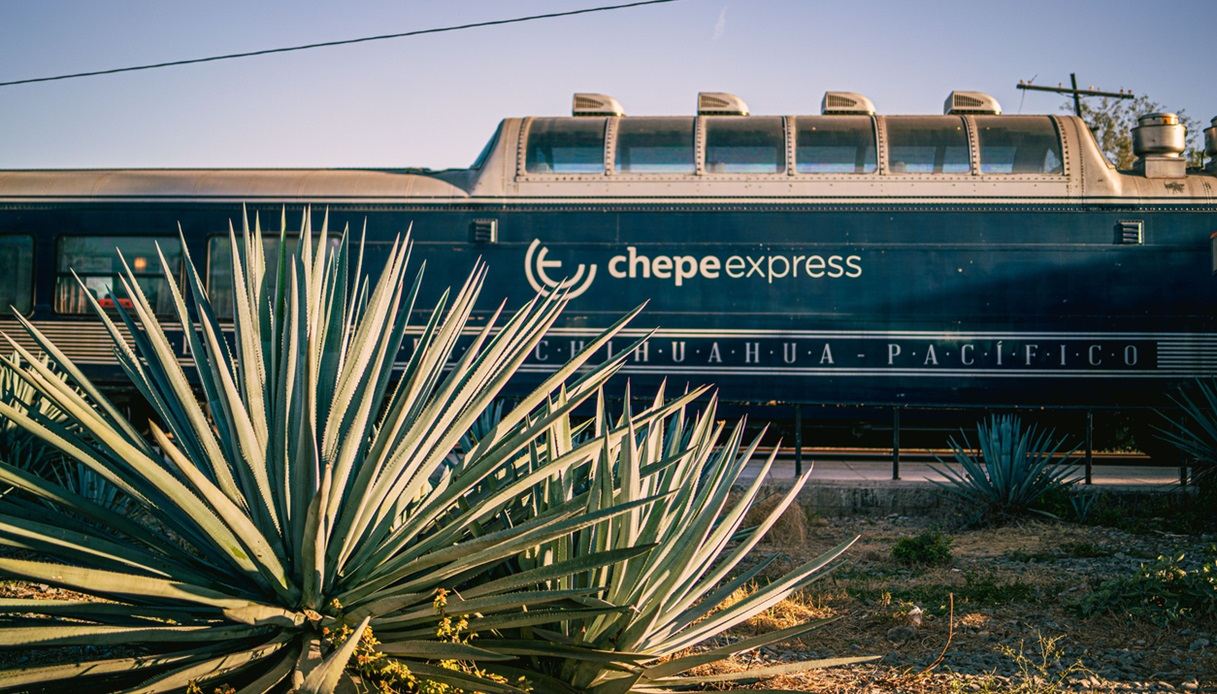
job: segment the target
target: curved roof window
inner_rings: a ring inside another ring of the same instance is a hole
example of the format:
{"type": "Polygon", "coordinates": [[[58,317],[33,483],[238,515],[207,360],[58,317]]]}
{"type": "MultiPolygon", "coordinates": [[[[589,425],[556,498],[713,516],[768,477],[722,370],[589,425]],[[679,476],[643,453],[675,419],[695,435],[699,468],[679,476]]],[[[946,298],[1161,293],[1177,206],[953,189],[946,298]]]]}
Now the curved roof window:
{"type": "Polygon", "coordinates": [[[980,151],[980,167],[983,174],[1063,174],[1062,154],[1059,136],[1051,118],[1042,116],[976,116],[975,120],[980,151]]]}
{"type": "Polygon", "coordinates": [[[889,172],[897,173],[967,174],[971,171],[967,136],[962,118],[957,116],[916,116],[908,117],[894,116],[885,118],[888,147],[889,172]]]}
{"type": "Polygon", "coordinates": [[[615,150],[615,167],[617,172],[647,174],[690,174],[695,172],[694,139],[694,122],[692,118],[677,117],[649,118],[622,118],[618,123],[615,150]]]}
{"type": "Polygon", "coordinates": [[[728,116],[724,117],[710,117],[705,120],[706,136],[705,169],[708,173],[779,173],[785,171],[785,135],[782,117],[748,117],[728,116]]]}
{"type": "Polygon", "coordinates": [[[530,123],[527,141],[525,169],[527,173],[594,174],[604,172],[604,160],[605,118],[537,118],[530,123]]]}
{"type": "Polygon", "coordinates": [[[873,173],[877,168],[877,154],[873,122],[870,116],[800,116],[796,121],[796,173],[873,173]]]}

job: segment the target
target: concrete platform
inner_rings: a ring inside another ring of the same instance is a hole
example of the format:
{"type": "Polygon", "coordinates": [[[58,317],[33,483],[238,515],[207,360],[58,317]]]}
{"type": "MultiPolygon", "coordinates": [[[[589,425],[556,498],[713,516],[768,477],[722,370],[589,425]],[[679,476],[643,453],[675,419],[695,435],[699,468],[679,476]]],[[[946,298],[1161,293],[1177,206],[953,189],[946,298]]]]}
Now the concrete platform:
{"type": "MultiPolygon", "coordinates": [[[[924,462],[901,462],[901,480],[891,479],[891,461],[821,460],[815,462],[810,483],[800,492],[799,502],[807,512],[822,516],[864,515],[873,517],[896,514],[959,519],[972,513],[931,481],[946,479],[924,462]]],[[[1092,486],[1078,485],[1075,489],[1091,489],[1105,496],[1114,496],[1129,500],[1182,491],[1178,468],[1107,464],[1094,466],[1092,486]]],[[[776,494],[794,480],[794,461],[792,456],[779,458],[769,476],[767,486],[776,494]]],[[[746,484],[754,479],[761,465],[753,464],[746,469],[741,482],[746,484]]],[[[1082,476],[1084,469],[1077,465],[1077,475],[1082,476]]]]}
{"type": "MultiPolygon", "coordinates": [[[[929,464],[920,462],[900,462],[900,481],[892,480],[892,469],[890,461],[816,460],[813,467],[812,482],[851,483],[870,486],[881,486],[887,484],[922,484],[930,486],[931,480],[945,480],[943,476],[933,470],[929,464]]],[[[1095,465],[1093,469],[1093,486],[1139,488],[1152,487],[1159,488],[1179,485],[1179,469],[1171,467],[1116,465],[1095,465]]],[[[779,458],[770,474],[770,478],[776,482],[793,480],[795,469],[793,458],[779,458]]],[[[746,479],[753,479],[759,468],[760,464],[752,464],[745,472],[746,479]]],[[[1083,467],[1077,466],[1077,476],[1083,475],[1083,467]]],[[[804,458],[804,464],[811,462],[804,458]]]]}

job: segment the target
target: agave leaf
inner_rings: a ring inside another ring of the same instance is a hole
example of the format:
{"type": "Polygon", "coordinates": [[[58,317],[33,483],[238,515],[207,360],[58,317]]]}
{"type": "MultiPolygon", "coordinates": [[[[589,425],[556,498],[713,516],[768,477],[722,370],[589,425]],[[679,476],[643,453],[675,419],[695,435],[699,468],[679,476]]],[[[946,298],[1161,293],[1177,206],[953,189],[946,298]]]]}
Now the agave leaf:
{"type": "Polygon", "coordinates": [[[790,639],[796,638],[840,619],[836,618],[813,620],[787,628],[761,634],[687,656],[672,659],[646,668],[643,672],[645,678],[654,680],[678,674],[699,666],[790,639]]]}
{"type": "Polygon", "coordinates": [[[165,655],[153,655],[93,660],[0,670],[0,688],[9,689],[51,681],[67,680],[121,673],[137,673],[141,671],[177,665],[197,659],[201,655],[209,655],[214,653],[214,647],[187,650],[165,655]]]}
{"type": "Polygon", "coordinates": [[[57,626],[8,626],[0,631],[0,647],[37,647],[85,644],[90,645],[125,644],[158,642],[179,643],[222,641],[265,635],[269,632],[266,628],[241,625],[221,627],[205,626],[162,626],[156,627],[138,626],[57,626]]]}
{"type": "Polygon", "coordinates": [[[237,694],[267,694],[272,691],[291,674],[293,668],[298,655],[298,649],[288,647],[275,664],[271,666],[260,676],[240,689],[237,694]]]}
{"type": "Polygon", "coordinates": [[[302,618],[296,613],[286,609],[232,596],[200,586],[132,574],[33,561],[0,557],[0,573],[21,577],[94,594],[175,600],[227,610],[251,609],[283,617],[294,623],[302,618]]]}
{"type": "Polygon", "coordinates": [[[204,682],[224,677],[241,670],[253,663],[274,655],[285,647],[286,638],[281,636],[252,649],[237,651],[187,665],[149,679],[138,686],[124,691],[128,694],[147,692],[170,692],[181,689],[193,682],[204,682]]]}
{"type": "Polygon", "coordinates": [[[329,694],[334,691],[345,669],[347,663],[360,641],[369,622],[369,618],[365,617],[346,640],[305,676],[303,684],[295,691],[299,694],[329,694]]]}

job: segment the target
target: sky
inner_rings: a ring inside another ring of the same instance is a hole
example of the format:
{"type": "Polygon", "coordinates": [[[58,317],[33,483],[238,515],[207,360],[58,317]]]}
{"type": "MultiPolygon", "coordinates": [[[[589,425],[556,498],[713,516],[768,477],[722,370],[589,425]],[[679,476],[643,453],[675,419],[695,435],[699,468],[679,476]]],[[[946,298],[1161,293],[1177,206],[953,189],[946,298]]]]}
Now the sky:
{"type": "MultiPolygon", "coordinates": [[[[817,113],[824,90],[853,90],[871,97],[880,113],[939,113],[951,89],[980,90],[996,96],[1009,114],[1058,112],[1064,98],[1015,90],[1020,78],[1054,86],[1076,72],[1082,86],[1131,89],[1207,124],[1217,113],[1217,86],[1212,73],[1212,34],[1217,7],[1213,0],[1187,0],[1155,6],[1133,1],[911,2],[821,2],[806,0],[680,0],[674,3],[577,17],[111,76],[0,88],[0,168],[343,166],[442,168],[468,166],[503,116],[568,115],[573,91],[603,92],[618,97],[628,114],[692,114],[698,90],[738,93],[757,114],[817,113]]],[[[0,0],[0,81],[386,33],[609,4],[620,0],[376,0],[343,2],[211,0],[202,4],[153,0],[0,0]]]]}

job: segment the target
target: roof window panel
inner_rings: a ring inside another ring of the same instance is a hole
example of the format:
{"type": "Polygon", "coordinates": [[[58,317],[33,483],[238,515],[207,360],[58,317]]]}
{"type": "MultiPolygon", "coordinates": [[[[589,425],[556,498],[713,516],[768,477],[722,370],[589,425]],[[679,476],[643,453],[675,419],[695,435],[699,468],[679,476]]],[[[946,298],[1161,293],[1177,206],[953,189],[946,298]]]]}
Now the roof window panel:
{"type": "Polygon", "coordinates": [[[799,117],[796,121],[796,147],[795,156],[797,173],[831,174],[836,173],[856,174],[871,173],[877,170],[877,152],[873,122],[870,116],[835,115],[799,117]]]}
{"type": "Polygon", "coordinates": [[[532,121],[529,127],[525,160],[527,173],[581,174],[599,174],[604,172],[605,118],[537,118],[532,121]]]}
{"type": "Polygon", "coordinates": [[[705,122],[706,136],[705,169],[707,173],[733,173],[766,174],[785,172],[785,133],[782,117],[708,117],[705,122]]]}
{"type": "Polygon", "coordinates": [[[980,166],[982,174],[1063,174],[1063,163],[1060,140],[1055,126],[1050,117],[1042,116],[976,116],[975,120],[980,151],[980,166]]]}
{"type": "Polygon", "coordinates": [[[919,116],[907,117],[893,116],[885,119],[888,148],[889,172],[894,174],[907,173],[932,174],[966,174],[971,172],[967,134],[961,116],[919,116]]]}
{"type": "Polygon", "coordinates": [[[623,118],[618,122],[615,149],[615,168],[617,172],[629,174],[691,174],[695,172],[694,135],[694,122],[692,118],[671,117],[667,118],[623,118]]]}

